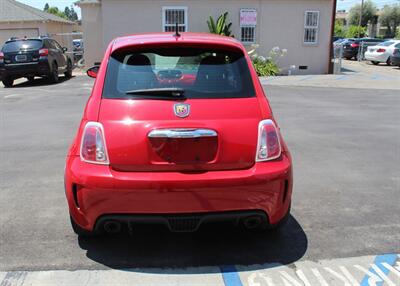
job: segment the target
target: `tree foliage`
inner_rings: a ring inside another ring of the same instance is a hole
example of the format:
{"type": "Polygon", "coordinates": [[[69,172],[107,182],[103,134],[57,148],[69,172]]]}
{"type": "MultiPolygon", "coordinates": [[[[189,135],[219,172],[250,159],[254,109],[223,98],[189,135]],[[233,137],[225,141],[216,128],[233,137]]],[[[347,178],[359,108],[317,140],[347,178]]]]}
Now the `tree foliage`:
{"type": "Polygon", "coordinates": [[[233,36],[231,30],[232,23],[227,23],[228,12],[223,13],[225,14],[219,16],[216,22],[214,20],[211,15],[207,21],[209,32],[215,34],[229,36],[233,36]]]}
{"type": "MultiPolygon", "coordinates": [[[[369,0],[364,3],[363,7],[362,18],[361,27],[366,27],[367,26],[369,21],[373,21],[376,16],[377,12],[377,9],[374,3],[370,0],[369,0]]],[[[359,25],[360,17],[361,4],[356,4],[350,9],[348,17],[348,21],[349,25],[355,25],[353,26],[359,25]]]]}
{"type": "Polygon", "coordinates": [[[346,28],[343,24],[342,21],[340,21],[336,20],[335,22],[334,31],[334,35],[337,37],[343,37],[343,39],[346,35],[346,28]]]}
{"type": "Polygon", "coordinates": [[[395,37],[397,28],[400,24],[400,4],[395,4],[390,6],[386,5],[382,8],[380,18],[379,16],[379,21],[381,25],[387,28],[385,36],[388,37],[395,37]]]}
{"type": "Polygon", "coordinates": [[[64,11],[59,10],[57,7],[50,7],[48,3],[46,3],[43,10],[44,11],[71,21],[77,21],[78,19],[78,18],[77,14],[72,6],[69,8],[70,7],[65,7],[64,11]]]}
{"type": "Polygon", "coordinates": [[[361,27],[354,25],[350,26],[349,26],[346,32],[346,38],[357,38],[358,36],[362,37],[366,36],[367,28],[365,27],[361,27]]]}

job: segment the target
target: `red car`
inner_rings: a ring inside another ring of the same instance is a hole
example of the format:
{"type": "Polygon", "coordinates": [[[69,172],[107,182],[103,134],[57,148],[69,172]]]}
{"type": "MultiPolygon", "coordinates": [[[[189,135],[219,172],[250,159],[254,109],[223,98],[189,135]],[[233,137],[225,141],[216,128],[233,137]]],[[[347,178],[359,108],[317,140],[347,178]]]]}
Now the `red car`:
{"type": "Polygon", "coordinates": [[[127,36],[113,40],[108,47],[100,66],[89,69],[88,74],[96,79],[76,136],[68,152],[65,171],[65,187],[73,230],[80,235],[104,233],[115,233],[138,224],[161,224],[176,232],[196,231],[202,223],[228,221],[252,230],[262,230],[276,227],[288,217],[291,203],[292,185],[292,167],[290,154],[283,140],[251,61],[243,45],[233,38],[201,33],[160,33],[127,36]]]}

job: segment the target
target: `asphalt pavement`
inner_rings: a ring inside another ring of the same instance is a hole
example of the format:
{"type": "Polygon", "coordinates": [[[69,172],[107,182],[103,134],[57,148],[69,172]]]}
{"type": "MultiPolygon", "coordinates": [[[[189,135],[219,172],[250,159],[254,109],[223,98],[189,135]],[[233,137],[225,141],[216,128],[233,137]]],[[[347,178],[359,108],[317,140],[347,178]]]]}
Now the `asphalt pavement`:
{"type": "MultiPolygon", "coordinates": [[[[113,281],[113,274],[124,280],[125,268],[139,275],[139,285],[152,285],[148,277],[161,279],[153,285],[187,285],[185,275],[190,275],[193,282],[199,281],[198,285],[255,285],[251,279],[260,279],[277,266],[278,272],[290,282],[290,271],[307,286],[298,271],[313,262],[326,268],[347,264],[365,264],[363,269],[385,254],[392,255],[390,265],[396,265],[400,251],[400,95],[398,90],[384,89],[278,86],[265,86],[266,92],[294,160],[294,189],[292,215],[286,225],[277,233],[257,235],[233,229],[206,229],[196,234],[174,234],[161,230],[139,229],[134,235],[88,239],[79,238],[71,231],[63,186],[63,173],[66,151],[76,131],[94,80],[82,76],[78,76],[55,85],[47,85],[45,81],[38,79],[32,84],[23,81],[9,90],[0,85],[0,285],[11,285],[20,279],[28,279],[30,271],[34,271],[32,285],[39,285],[40,277],[66,278],[73,285],[68,275],[80,275],[78,271],[93,270],[101,277],[101,271],[107,271],[113,281]]],[[[350,273],[360,282],[366,273],[355,267],[350,273]]],[[[390,278],[395,285],[400,285],[399,270],[393,269],[390,278]]],[[[329,282],[339,278],[325,269],[324,275],[331,275],[329,282]]],[[[259,285],[286,285],[277,283],[259,285]]],[[[319,276],[312,270],[310,275],[319,276]]]]}

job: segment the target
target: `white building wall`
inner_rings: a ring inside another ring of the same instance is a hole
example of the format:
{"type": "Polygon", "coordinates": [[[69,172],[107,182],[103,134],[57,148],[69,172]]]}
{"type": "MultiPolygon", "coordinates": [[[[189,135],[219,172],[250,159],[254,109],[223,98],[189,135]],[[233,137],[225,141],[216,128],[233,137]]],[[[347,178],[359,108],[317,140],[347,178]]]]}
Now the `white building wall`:
{"type": "MultiPolygon", "coordinates": [[[[101,62],[106,47],[103,44],[103,35],[102,8],[101,4],[85,4],[81,5],[82,25],[83,36],[84,46],[84,53],[85,65],[88,67],[92,66],[95,62],[101,62]]],[[[110,17],[114,17],[113,15],[109,15],[110,17]]]]}

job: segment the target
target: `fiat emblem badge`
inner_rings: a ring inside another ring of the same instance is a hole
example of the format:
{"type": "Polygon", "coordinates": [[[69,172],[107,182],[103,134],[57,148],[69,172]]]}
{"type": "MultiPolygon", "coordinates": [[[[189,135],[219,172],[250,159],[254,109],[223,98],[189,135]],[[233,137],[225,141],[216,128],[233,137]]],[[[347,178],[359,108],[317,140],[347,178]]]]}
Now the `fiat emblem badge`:
{"type": "Polygon", "coordinates": [[[190,113],[190,106],[191,105],[187,104],[178,103],[174,105],[174,112],[176,116],[182,118],[187,117],[190,113]]]}

